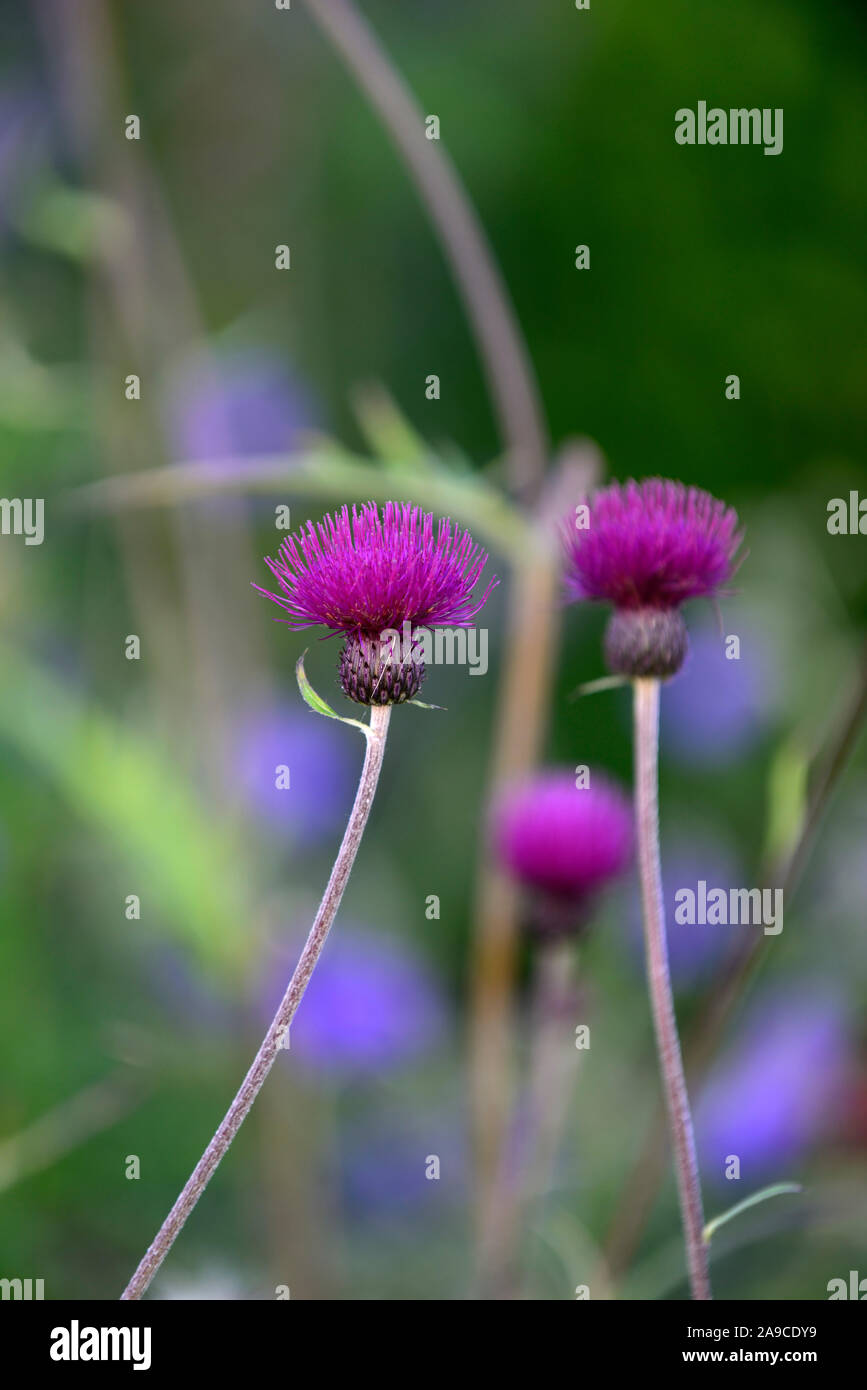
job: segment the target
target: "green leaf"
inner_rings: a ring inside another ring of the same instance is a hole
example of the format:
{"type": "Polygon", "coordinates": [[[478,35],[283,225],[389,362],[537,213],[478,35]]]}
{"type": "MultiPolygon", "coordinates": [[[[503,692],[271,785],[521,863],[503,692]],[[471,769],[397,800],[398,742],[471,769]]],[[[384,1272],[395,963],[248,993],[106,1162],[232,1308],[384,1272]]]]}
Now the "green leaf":
{"type": "Polygon", "coordinates": [[[312,710],[319,714],[356,727],[368,738],[370,734],[369,727],[361,721],[348,717],[341,716],[329,706],[325,700],[315,691],[306,676],[304,665],[304,659],[309,649],[305,650],[296,662],[296,676],[300,692],[305,701],[312,710]]]}
{"type": "Polygon", "coordinates": [[[414,699],[407,702],[406,703],[420,708],[432,710],[446,710],[447,707],[443,707],[438,705],[426,703],[416,699],[414,699]]]}
{"type": "Polygon", "coordinates": [[[709,1244],[713,1236],[720,1227],[745,1211],[775,1196],[800,1193],[803,1189],[801,1185],[789,1182],[783,1182],[766,1187],[739,1202],[729,1209],[706,1224],[703,1232],[705,1243],[709,1244]]]}
{"type": "Polygon", "coordinates": [[[73,810],[119,852],[134,871],[134,882],[146,883],[149,900],[157,906],[151,919],[195,952],[203,963],[224,979],[234,979],[249,957],[249,904],[238,838],[210,814],[175,767],[170,752],[156,747],[144,732],[129,728],[4,642],[0,647],[0,738],[48,777],[73,810]]]}
{"type": "MultiPolygon", "coordinates": [[[[13,335],[5,324],[0,330],[0,424],[16,429],[31,431],[82,429],[88,419],[86,386],[83,374],[75,367],[47,367],[30,356],[26,349],[13,335]]],[[[6,317],[4,304],[0,303],[0,318],[6,317]]]]}
{"type": "Polygon", "coordinates": [[[79,262],[86,262],[96,257],[101,244],[118,245],[131,242],[132,229],[129,220],[119,205],[100,194],[66,185],[55,179],[46,179],[33,191],[29,200],[16,215],[16,229],[21,236],[40,248],[79,262]]]}
{"type": "Polygon", "coordinates": [[[71,506],[87,510],[106,511],[172,506],[214,496],[263,494],[333,500],[339,503],[349,500],[410,501],[472,529],[474,537],[519,565],[549,540],[512,503],[480,473],[457,474],[446,467],[434,465],[405,473],[351,453],[329,440],[319,440],[303,453],[246,458],[243,471],[218,468],[206,461],[189,462],[101,479],[67,494],[71,506]]]}
{"type": "Polygon", "coordinates": [[[367,442],[379,459],[390,468],[412,470],[428,466],[430,452],[421,436],[417,433],[390,395],[379,384],[369,384],[355,392],[354,402],[357,419],[367,442]]]}
{"type": "Polygon", "coordinates": [[[620,687],[629,683],[629,677],[622,675],[609,675],[580,685],[573,690],[568,698],[571,702],[578,698],[620,687]]]}
{"type": "Polygon", "coordinates": [[[806,817],[809,759],[800,742],[793,738],[781,744],[771,763],[768,779],[768,814],[764,855],[766,862],[774,864],[785,859],[796,840],[806,817]]]}

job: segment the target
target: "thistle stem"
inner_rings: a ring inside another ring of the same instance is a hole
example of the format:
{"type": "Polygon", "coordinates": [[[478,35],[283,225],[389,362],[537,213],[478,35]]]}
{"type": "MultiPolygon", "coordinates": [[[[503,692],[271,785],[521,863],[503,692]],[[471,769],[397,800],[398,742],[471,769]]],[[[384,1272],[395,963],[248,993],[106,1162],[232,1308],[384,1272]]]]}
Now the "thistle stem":
{"type": "MultiPolygon", "coordinates": [[[[792,901],[821,823],[867,721],[867,645],[862,650],[859,676],[837,727],[833,728],[828,747],[819,759],[809,803],[783,867],[768,865],[767,881],[772,882],[775,868],[783,874],[780,882],[787,905],[792,901]]],[[[702,1080],[725,1026],[753,974],[766,952],[767,938],[754,932],[736,945],[728,968],[708,990],[695,1028],[686,1041],[686,1065],[691,1081],[702,1080]]],[[[649,1217],[664,1164],[664,1114],[655,1116],[634,1166],[606,1243],[606,1262],[611,1276],[618,1277],[627,1269],[649,1217]]]]}
{"type": "Polygon", "coordinates": [[[512,1144],[504,1144],[496,1185],[492,1196],[480,1255],[479,1298],[511,1299],[520,1297],[520,1247],[530,1207],[547,1196],[567,1113],[575,1067],[575,1053],[570,1032],[576,1009],[573,942],[567,940],[537,943],[530,1015],[531,1031],[526,1111],[519,1126],[520,1112],[516,1111],[511,1132],[512,1144]]]}
{"type": "Polygon", "coordinates": [[[357,853],[372,804],[382,764],[391,706],[372,706],[365,759],[352,811],[328,884],[296,969],[254,1061],[225,1116],[120,1298],[129,1301],[141,1298],[161,1265],[250,1110],[276,1058],[321,953],[344,892],[357,853]]]}
{"type": "Polygon", "coordinates": [[[306,0],[310,13],[345,61],[397,147],[417,189],[452,270],[477,346],[501,434],[508,446],[508,466],[514,490],[532,495],[540,488],[546,464],[547,440],[537,382],[511,299],[480,220],[443,145],[425,138],[425,117],[408,86],[364,16],[350,0],[306,0]]]}
{"type": "Polygon", "coordinates": [[[660,1068],[672,1142],[692,1299],[711,1300],[707,1247],[703,1236],[704,1218],[693,1128],[672,994],[666,935],[659,843],[658,802],[659,680],[642,678],[634,680],[635,807],[648,981],[660,1068]]]}

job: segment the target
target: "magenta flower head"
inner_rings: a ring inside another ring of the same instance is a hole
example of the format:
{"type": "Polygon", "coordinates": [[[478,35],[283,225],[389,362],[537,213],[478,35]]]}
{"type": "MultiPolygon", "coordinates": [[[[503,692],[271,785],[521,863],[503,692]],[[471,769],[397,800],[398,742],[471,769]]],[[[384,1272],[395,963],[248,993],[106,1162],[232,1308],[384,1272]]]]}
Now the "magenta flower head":
{"type": "Polygon", "coordinates": [[[391,704],[410,700],[417,694],[425,675],[423,655],[427,644],[420,640],[420,628],[470,626],[498,581],[493,577],[479,598],[472,596],[488,558],[470,535],[444,518],[435,525],[433,516],[414,505],[387,502],[381,511],[372,501],[350,511],[348,506],[282,541],[276,559],[265,558],[281,589],[279,594],[254,586],[284,609],[286,623],[295,631],[320,624],[344,635],[345,640],[339,661],[339,681],[347,697],[361,704],[391,704]],[[398,636],[410,637],[401,652],[398,636]]]}
{"type": "Polygon", "coordinates": [[[492,837],[494,850],[505,871],[528,891],[533,932],[543,939],[574,933],[585,926],[597,894],[630,865],[633,847],[632,811],[629,799],[616,785],[594,774],[591,781],[586,771],[578,776],[566,768],[547,770],[505,792],[493,808],[492,837]]]}
{"type": "Polygon", "coordinates": [[[690,598],[720,595],[736,569],[735,558],[742,540],[735,511],[703,491],[660,478],[607,486],[576,511],[575,525],[566,534],[568,596],[573,600],[605,600],[616,606],[604,638],[606,657],[610,670],[632,677],[669,677],[681,667],[687,650],[687,634],[679,606],[690,598]]]}

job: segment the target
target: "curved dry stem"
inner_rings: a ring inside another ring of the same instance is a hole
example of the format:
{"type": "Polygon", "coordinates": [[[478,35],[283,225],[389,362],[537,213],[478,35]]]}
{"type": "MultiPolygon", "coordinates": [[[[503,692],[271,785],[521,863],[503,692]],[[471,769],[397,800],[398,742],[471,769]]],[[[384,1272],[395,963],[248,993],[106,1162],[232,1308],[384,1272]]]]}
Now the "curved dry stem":
{"type": "Polygon", "coordinates": [[[365,759],[353,808],[326,890],[296,969],[254,1061],[225,1116],[121,1297],[125,1301],[140,1299],[161,1265],[250,1110],[280,1050],[324,945],[344,892],[371,808],[382,764],[391,706],[372,706],[365,759]]]}
{"type": "MultiPolygon", "coordinates": [[[[519,947],[519,894],[515,883],[497,866],[485,844],[481,852],[474,909],[476,925],[472,960],[471,1089],[478,1188],[478,1232],[483,1243],[495,1217],[497,1172],[513,1097],[513,994],[519,947]]],[[[555,557],[539,553],[516,567],[513,580],[490,773],[486,795],[489,801],[495,800],[501,789],[525,776],[537,763],[544,741],[551,679],[555,657],[560,613],[557,602],[559,578],[555,557]]]]}
{"type": "Polygon", "coordinates": [[[478,218],[451,161],[438,144],[425,138],[425,120],[409,89],[364,18],[348,0],[306,0],[312,15],[343,57],[404,158],[451,265],[475,338],[502,434],[508,446],[511,482],[516,491],[535,492],[539,487],[546,467],[547,441],[535,377],[506,286],[478,218]]]}
{"type": "Polygon", "coordinates": [[[696,1300],[711,1299],[707,1248],[704,1238],[704,1218],[694,1136],[672,993],[665,926],[658,825],[658,750],[660,682],[656,679],[635,679],[634,688],[635,804],[639,862],[648,980],[661,1075],[671,1136],[692,1297],[696,1300]]]}
{"type": "MultiPolygon", "coordinates": [[[[426,140],[424,119],[409,89],[368,24],[349,0],[306,0],[311,14],[338,50],[382,120],[413,179],[450,264],[474,334],[498,424],[508,455],[510,487],[528,504],[537,500],[547,465],[548,437],[534,372],[511,299],[477,215],[448,156],[437,142],[426,140]]],[[[477,894],[476,959],[474,965],[472,1100],[480,1195],[480,1230],[485,1230],[487,1206],[493,1194],[511,1092],[510,1035],[511,998],[516,970],[517,896],[512,886],[484,856],[480,866],[477,894]]],[[[556,629],[556,564],[545,555],[518,556],[509,616],[510,638],[505,656],[489,793],[534,766],[543,739],[556,629]]]]}

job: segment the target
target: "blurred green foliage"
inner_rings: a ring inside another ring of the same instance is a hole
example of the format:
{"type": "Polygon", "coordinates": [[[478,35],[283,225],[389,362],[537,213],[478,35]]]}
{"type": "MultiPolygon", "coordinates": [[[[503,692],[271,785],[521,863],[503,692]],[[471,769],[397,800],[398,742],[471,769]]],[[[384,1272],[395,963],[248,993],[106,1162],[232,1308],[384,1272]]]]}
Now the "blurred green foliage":
{"type": "MultiPolygon", "coordinates": [[[[267,506],[222,510],[212,503],[87,518],[69,506],[69,491],[105,476],[170,463],[164,403],[191,347],[263,343],[311,393],[325,435],[321,496],[309,475],[274,491],[301,522],[336,504],[324,462],[370,456],[402,496],[458,489],[505,582],[486,609],[493,663],[486,681],[437,669],[425,690],[447,713],[398,712],[378,805],[342,915],[377,924],[413,943],[440,978],[456,1011],[448,1046],[407,1074],[356,1085],[278,1077],[165,1269],[191,1293],[226,1275],[237,1297],[271,1297],[275,1282],[343,1298],[463,1297],[472,1253],[469,1192],[388,1218],[360,1219],[334,1195],[350,1121],[413,1112],[435,1152],[441,1112],[466,1130],[466,1011],[473,903],[510,569],[524,526],[498,492],[501,448],[458,297],[415,195],[379,123],[304,12],[156,1],[93,6],[94,27],[4,10],[0,95],[34,94],[41,126],[0,206],[0,466],[4,496],[46,495],[49,531],[43,548],[0,537],[0,1035],[4,1058],[0,1143],[120,1064],[147,1081],[142,1100],[105,1131],[0,1195],[0,1274],[45,1277],[48,1296],[116,1297],[222,1113],[256,1044],[250,999],[263,941],[308,919],[329,870],[331,841],[307,850],[245,824],[208,739],[212,668],[226,707],[266,682],[300,707],[293,664],[307,642],[276,627],[247,586],[276,542],[267,506]],[[169,942],[198,987],[237,1008],[237,1025],[211,1030],[166,1002],[153,971],[157,941],[169,942]],[[296,1252],[306,1206],[327,1212],[305,1259],[296,1252]],[[129,110],[142,116],[142,145],[125,144],[110,121],[129,110]],[[154,639],[132,670],[122,658],[125,634],[145,630],[154,639]],[[123,205],[127,160],[153,198],[123,205]],[[124,895],[147,884],[144,919],[124,920],[124,895]],[[133,370],[143,374],[143,401],[125,405],[121,383],[133,370]],[[290,276],[275,276],[273,247],[292,244],[290,276]],[[124,1181],[126,1155],[142,1155],[143,1180],[124,1181]],[[426,894],[441,895],[441,920],[425,920],[426,894]],[[425,400],[428,373],[441,374],[442,399],[425,400]],[[89,53],[101,78],[81,84],[89,53]]],[[[579,14],[567,1],[377,4],[363,7],[443,136],[495,247],[530,347],[555,444],[580,435],[597,441],[614,477],[660,473],[705,487],[739,507],[749,537],[736,606],[769,638],[779,690],[761,737],[726,763],[663,768],[663,833],[688,822],[733,845],[751,878],[790,835],[804,802],[805,771],[851,684],[867,615],[866,539],[826,534],[827,499],[867,485],[864,465],[867,186],[858,175],[866,142],[861,9],[788,0],[680,0],[661,8],[626,0],[579,14]],[[675,145],[674,110],[698,101],[785,108],[785,152],[675,145]],[[574,269],[578,243],[591,246],[591,270],[574,269]],[[729,373],[741,377],[740,401],[723,395],[729,373]]],[[[618,898],[581,956],[596,1040],[571,1107],[561,1187],[534,1223],[529,1269],[534,1297],[565,1298],[604,1235],[652,1111],[656,1071],[641,976],[628,961],[618,898]]],[[[837,1216],[762,1226],[746,1213],[714,1270],[720,1297],[823,1298],[825,1281],[864,1258],[864,1113],[801,1172],[837,1216]]],[[[858,751],[769,971],[789,979],[829,972],[864,1003],[863,908],[832,911],[839,869],[829,849],[864,808],[864,748],[858,751]]],[[[601,613],[565,612],[547,754],[631,776],[626,693],[568,702],[569,691],[601,673],[601,613]]],[[[625,1297],[678,1296],[677,1208],[670,1184],[656,1207],[625,1297]]],[[[331,699],[335,651],[314,643],[306,664],[314,688],[331,699]]],[[[354,773],[361,746],[346,732],[345,756],[354,773]]],[[[852,880],[867,883],[863,843],[852,880]]]]}

